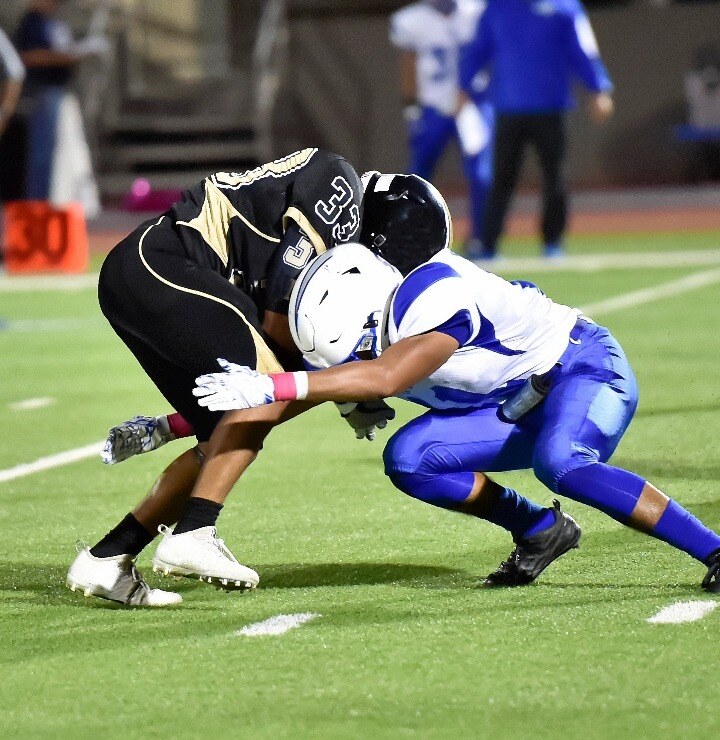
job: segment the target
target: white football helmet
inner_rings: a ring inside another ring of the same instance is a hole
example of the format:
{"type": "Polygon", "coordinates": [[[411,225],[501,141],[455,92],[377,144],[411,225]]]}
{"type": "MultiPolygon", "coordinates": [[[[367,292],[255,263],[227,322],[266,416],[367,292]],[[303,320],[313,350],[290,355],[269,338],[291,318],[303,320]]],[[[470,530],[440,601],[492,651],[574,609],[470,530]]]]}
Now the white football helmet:
{"type": "Polygon", "coordinates": [[[306,362],[314,368],[323,369],[357,359],[374,359],[382,352],[380,337],[384,312],[402,277],[398,270],[360,244],[349,243],[336,246],[315,259],[300,273],[290,296],[289,319],[291,333],[306,362]]]}

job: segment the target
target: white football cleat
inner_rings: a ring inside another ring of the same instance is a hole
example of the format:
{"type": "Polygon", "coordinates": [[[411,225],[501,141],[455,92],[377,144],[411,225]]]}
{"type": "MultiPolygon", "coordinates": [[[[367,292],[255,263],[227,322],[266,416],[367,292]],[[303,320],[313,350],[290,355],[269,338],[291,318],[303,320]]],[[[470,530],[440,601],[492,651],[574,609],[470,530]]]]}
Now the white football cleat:
{"type": "Polygon", "coordinates": [[[134,558],[127,554],[112,557],[98,558],[92,555],[89,547],[83,547],[78,553],[67,574],[67,585],[73,591],[80,590],[87,597],[93,596],[136,607],[161,607],[179,604],[182,600],[181,594],[150,588],[135,567],[134,558]]]}
{"type": "Polygon", "coordinates": [[[218,538],[215,527],[208,526],[176,535],[166,526],[162,525],[158,529],[164,536],[157,548],[153,561],[153,570],[164,575],[183,576],[197,579],[227,590],[253,590],[259,583],[259,575],[252,569],[240,564],[222,540],[218,538]]]}

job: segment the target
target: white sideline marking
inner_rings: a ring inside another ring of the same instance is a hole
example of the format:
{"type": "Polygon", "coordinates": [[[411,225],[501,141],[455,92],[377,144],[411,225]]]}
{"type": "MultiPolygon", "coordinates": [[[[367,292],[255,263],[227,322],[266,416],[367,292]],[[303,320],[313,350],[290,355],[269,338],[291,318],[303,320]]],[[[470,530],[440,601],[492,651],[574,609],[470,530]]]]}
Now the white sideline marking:
{"type": "Polygon", "coordinates": [[[720,282],[720,269],[715,269],[694,274],[659,285],[635,291],[589,304],[581,309],[591,318],[596,314],[606,314],[637,306],[664,298],[677,295],[720,282]]]}
{"type": "Polygon", "coordinates": [[[98,273],[71,275],[18,276],[0,275],[0,293],[32,292],[43,291],[75,291],[97,287],[98,273]]]}
{"type": "MultiPolygon", "coordinates": [[[[545,272],[550,271],[573,271],[590,272],[618,268],[647,268],[687,267],[720,264],[720,250],[688,250],[684,251],[629,253],[611,253],[591,255],[570,255],[558,260],[551,260],[541,257],[501,257],[493,263],[479,263],[494,272],[521,271],[545,272]]],[[[98,273],[78,275],[60,275],[22,276],[0,275],[0,293],[9,293],[41,291],[75,291],[93,288],[98,284],[98,273]]]]}
{"type": "MultiPolygon", "coordinates": [[[[581,309],[589,315],[610,313],[686,292],[715,283],[720,281],[720,268],[693,274],[674,281],[589,304],[581,309]]],[[[32,463],[20,465],[0,472],[0,482],[11,480],[40,471],[66,464],[89,457],[100,452],[104,443],[99,442],[91,445],[40,459],[32,463]]]]}
{"type": "Polygon", "coordinates": [[[16,402],[9,404],[9,408],[12,410],[33,410],[49,406],[55,403],[55,399],[48,397],[39,397],[37,398],[32,398],[16,402]]]}
{"type": "Polygon", "coordinates": [[[692,601],[688,602],[678,602],[662,609],[656,614],[646,620],[649,624],[677,624],[697,621],[701,619],[720,605],[720,601],[692,601]]]}
{"type": "Polygon", "coordinates": [[[559,259],[548,259],[544,257],[500,257],[492,261],[477,261],[478,266],[497,273],[525,271],[542,272],[576,271],[581,272],[593,272],[602,270],[624,268],[651,268],[688,267],[720,264],[720,250],[696,250],[661,252],[651,252],[609,253],[589,255],[569,255],[559,259]]]}
{"type": "Polygon", "coordinates": [[[274,616],[261,622],[254,623],[246,626],[234,632],[234,636],[248,636],[248,637],[281,635],[290,630],[321,616],[320,614],[314,613],[299,613],[297,614],[287,614],[274,616]]]}
{"type": "Polygon", "coordinates": [[[98,317],[91,317],[89,318],[69,318],[47,319],[28,319],[4,321],[0,320],[0,330],[4,331],[23,332],[34,332],[85,331],[89,329],[104,329],[107,325],[98,317]]]}
{"type": "Polygon", "coordinates": [[[97,455],[99,455],[104,445],[104,441],[93,443],[89,445],[53,455],[37,459],[33,462],[21,464],[11,468],[0,471],[0,482],[4,482],[27,476],[33,473],[65,465],[97,455]]]}

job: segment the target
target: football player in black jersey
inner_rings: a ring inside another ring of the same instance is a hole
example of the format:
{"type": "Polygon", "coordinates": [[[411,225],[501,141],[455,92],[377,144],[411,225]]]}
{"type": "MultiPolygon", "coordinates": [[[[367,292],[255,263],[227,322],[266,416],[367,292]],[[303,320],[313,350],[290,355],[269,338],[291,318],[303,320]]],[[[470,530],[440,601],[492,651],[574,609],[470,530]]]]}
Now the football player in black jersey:
{"type": "Polygon", "coordinates": [[[177,437],[192,431],[198,441],[197,447],[183,453],[164,471],[145,499],[96,545],[82,549],[68,571],[67,585],[91,595],[137,606],[163,606],[181,601],[180,595],[150,588],[134,568],[134,559],[161,529],[164,535],[153,561],[156,570],[201,579],[229,589],[250,589],[259,583],[256,572],[240,564],[217,536],[214,525],[228,491],[257,454],[271,427],[311,407],[308,403],[278,404],[262,409],[224,414],[200,408],[192,394],[195,378],[215,366],[219,357],[266,372],[297,368],[299,355],[291,339],[287,317],[287,303],[294,279],[311,258],[340,243],[357,239],[361,227],[363,188],[357,173],[343,157],[317,149],[306,149],[243,173],[216,173],[184,192],[181,200],[160,217],[144,223],[108,253],[99,277],[99,304],[108,321],[173,408],[177,437]],[[177,521],[173,532],[166,528],[177,521]]]}

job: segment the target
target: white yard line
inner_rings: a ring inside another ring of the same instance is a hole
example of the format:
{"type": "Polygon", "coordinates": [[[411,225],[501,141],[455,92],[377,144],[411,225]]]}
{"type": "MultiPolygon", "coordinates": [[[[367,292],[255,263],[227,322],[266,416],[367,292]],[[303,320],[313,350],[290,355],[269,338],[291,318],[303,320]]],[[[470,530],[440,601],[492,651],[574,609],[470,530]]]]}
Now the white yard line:
{"type": "Polygon", "coordinates": [[[94,456],[99,455],[104,445],[104,441],[93,443],[85,446],[35,460],[34,462],[22,464],[16,466],[5,470],[0,470],[0,482],[5,482],[24,477],[30,474],[62,466],[94,456]]]}
{"type": "Polygon", "coordinates": [[[529,271],[538,272],[574,271],[583,272],[593,272],[610,269],[637,268],[647,269],[658,268],[678,268],[720,264],[720,249],[715,250],[693,250],[683,251],[610,253],[590,255],[569,255],[560,259],[549,259],[542,257],[500,257],[496,260],[477,263],[488,271],[500,273],[529,271]]]}
{"type": "Polygon", "coordinates": [[[581,309],[591,318],[595,315],[613,313],[627,308],[631,308],[651,302],[684,293],[720,282],[720,269],[700,272],[655,286],[635,291],[599,301],[586,305],[581,309]]]}
{"type": "Polygon", "coordinates": [[[272,617],[261,622],[253,623],[242,628],[234,632],[234,636],[245,636],[249,637],[266,636],[275,636],[283,634],[321,616],[320,614],[314,613],[299,613],[295,614],[283,614],[272,617]]]}
{"type": "Polygon", "coordinates": [[[94,329],[105,329],[108,325],[99,317],[76,318],[40,319],[28,319],[3,321],[0,318],[0,330],[20,333],[39,332],[84,331],[94,329]]]}
{"type": "MultiPolygon", "coordinates": [[[[704,271],[656,286],[607,299],[590,304],[581,309],[591,316],[610,313],[686,292],[720,282],[720,268],[712,270],[704,271]]],[[[0,472],[0,482],[16,479],[40,471],[63,465],[98,454],[102,448],[103,442],[98,443],[37,460],[31,463],[20,465],[0,472]]]]}
{"type": "Polygon", "coordinates": [[[663,608],[657,614],[645,620],[651,624],[677,624],[698,621],[711,612],[720,605],[720,601],[689,601],[687,602],[678,602],[663,608]]]}
{"type": "MultiPolygon", "coordinates": [[[[569,255],[559,260],[551,260],[541,257],[500,257],[494,261],[480,264],[493,272],[499,273],[525,271],[542,272],[555,271],[570,271],[591,272],[609,269],[634,268],[677,268],[720,264],[720,248],[711,250],[698,250],[651,252],[610,253],[591,255],[569,255]]],[[[67,291],[75,291],[93,288],[97,285],[98,273],[80,275],[56,275],[24,276],[0,275],[0,293],[67,291]]]]}
{"type": "Polygon", "coordinates": [[[97,287],[98,273],[77,275],[58,275],[22,276],[0,275],[0,293],[64,291],[76,291],[97,287]]]}
{"type": "Polygon", "coordinates": [[[8,407],[12,410],[17,410],[21,411],[28,410],[33,410],[47,407],[55,403],[55,399],[48,397],[41,397],[26,399],[16,402],[10,403],[8,407]]]}

